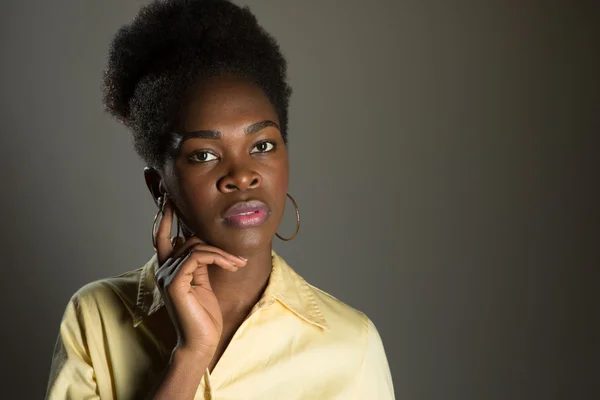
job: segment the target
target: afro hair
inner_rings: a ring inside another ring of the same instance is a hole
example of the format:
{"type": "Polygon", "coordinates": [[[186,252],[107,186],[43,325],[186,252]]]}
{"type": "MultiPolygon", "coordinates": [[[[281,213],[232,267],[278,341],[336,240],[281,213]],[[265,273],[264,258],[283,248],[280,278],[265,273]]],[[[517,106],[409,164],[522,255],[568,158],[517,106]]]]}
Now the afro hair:
{"type": "Polygon", "coordinates": [[[161,168],[164,164],[169,134],[179,123],[187,92],[193,84],[204,79],[225,74],[230,74],[246,79],[261,88],[273,105],[278,115],[283,139],[287,143],[288,104],[291,93],[286,76],[286,62],[275,39],[259,25],[256,18],[247,7],[242,8],[226,0],[165,0],[153,2],[142,8],[131,23],[119,29],[110,46],[107,66],[103,79],[103,100],[106,110],[129,128],[133,135],[134,149],[148,165],[161,168]]]}

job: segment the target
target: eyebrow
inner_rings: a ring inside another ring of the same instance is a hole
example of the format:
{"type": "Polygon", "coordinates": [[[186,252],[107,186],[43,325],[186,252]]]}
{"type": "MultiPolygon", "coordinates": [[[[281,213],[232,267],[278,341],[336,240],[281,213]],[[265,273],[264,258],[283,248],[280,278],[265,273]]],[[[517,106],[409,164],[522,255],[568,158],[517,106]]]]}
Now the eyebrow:
{"type": "MultiPolygon", "coordinates": [[[[202,139],[221,139],[221,132],[214,130],[199,130],[201,131],[183,132],[175,132],[173,133],[181,137],[179,145],[180,145],[185,141],[189,139],[197,138],[202,139]]],[[[257,122],[247,126],[244,130],[244,134],[248,135],[256,133],[268,127],[274,127],[280,130],[280,128],[278,124],[270,120],[265,120],[263,121],[257,122]]]]}

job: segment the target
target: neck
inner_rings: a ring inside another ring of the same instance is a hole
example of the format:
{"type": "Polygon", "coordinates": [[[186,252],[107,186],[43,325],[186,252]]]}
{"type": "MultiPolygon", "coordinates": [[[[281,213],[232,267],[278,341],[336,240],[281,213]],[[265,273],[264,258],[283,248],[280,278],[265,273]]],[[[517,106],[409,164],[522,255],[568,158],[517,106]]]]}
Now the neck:
{"type": "Polygon", "coordinates": [[[254,254],[248,258],[246,266],[235,272],[230,272],[218,267],[209,268],[209,275],[212,288],[219,302],[224,319],[226,319],[231,315],[248,314],[252,308],[260,299],[268,283],[272,268],[272,261],[271,248],[269,248],[254,254]]]}

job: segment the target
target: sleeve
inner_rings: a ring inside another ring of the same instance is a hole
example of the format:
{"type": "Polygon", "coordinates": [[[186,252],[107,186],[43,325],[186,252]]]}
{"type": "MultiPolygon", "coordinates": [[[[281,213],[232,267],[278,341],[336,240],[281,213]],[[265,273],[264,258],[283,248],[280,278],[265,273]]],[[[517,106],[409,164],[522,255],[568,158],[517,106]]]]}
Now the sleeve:
{"type": "Polygon", "coordinates": [[[387,359],[381,338],[375,326],[371,320],[367,318],[366,324],[367,326],[365,351],[359,373],[356,389],[354,396],[355,400],[371,399],[384,400],[394,400],[394,389],[390,371],[387,359]]]}
{"type": "Polygon", "coordinates": [[[50,374],[46,395],[46,400],[85,400],[100,399],[97,390],[94,371],[86,340],[85,327],[80,312],[78,299],[74,297],[67,306],[61,322],[59,335],[57,340],[52,359],[50,374]]]}

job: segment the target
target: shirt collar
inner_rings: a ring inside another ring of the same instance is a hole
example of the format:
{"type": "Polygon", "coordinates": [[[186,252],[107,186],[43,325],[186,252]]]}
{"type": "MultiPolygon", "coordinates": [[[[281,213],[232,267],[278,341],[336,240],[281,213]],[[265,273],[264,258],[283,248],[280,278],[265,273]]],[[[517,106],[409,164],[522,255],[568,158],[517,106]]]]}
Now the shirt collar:
{"type": "MultiPolygon", "coordinates": [[[[272,269],[269,281],[263,295],[252,311],[269,306],[277,301],[297,316],[302,319],[325,330],[329,330],[328,325],[318,305],[313,288],[301,277],[273,250],[272,255],[272,269]]],[[[134,327],[138,326],[144,319],[159,310],[164,304],[161,293],[155,282],[155,272],[158,267],[157,255],[155,254],[141,270],[137,293],[136,306],[134,310],[133,321],[134,327]]]]}

